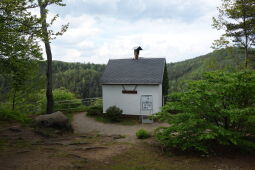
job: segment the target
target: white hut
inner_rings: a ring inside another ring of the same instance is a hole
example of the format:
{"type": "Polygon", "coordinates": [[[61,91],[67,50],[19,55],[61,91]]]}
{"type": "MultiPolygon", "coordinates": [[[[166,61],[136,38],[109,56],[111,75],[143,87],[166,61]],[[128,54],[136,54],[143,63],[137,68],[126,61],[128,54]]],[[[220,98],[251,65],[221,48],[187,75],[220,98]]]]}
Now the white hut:
{"type": "Polygon", "coordinates": [[[159,112],[163,102],[162,87],[164,70],[166,61],[165,58],[139,58],[139,53],[140,47],[135,49],[135,59],[119,59],[109,60],[105,70],[101,78],[102,91],[103,105],[103,112],[105,113],[107,109],[111,106],[116,106],[123,110],[123,114],[130,115],[140,115],[143,117],[159,112]]]}

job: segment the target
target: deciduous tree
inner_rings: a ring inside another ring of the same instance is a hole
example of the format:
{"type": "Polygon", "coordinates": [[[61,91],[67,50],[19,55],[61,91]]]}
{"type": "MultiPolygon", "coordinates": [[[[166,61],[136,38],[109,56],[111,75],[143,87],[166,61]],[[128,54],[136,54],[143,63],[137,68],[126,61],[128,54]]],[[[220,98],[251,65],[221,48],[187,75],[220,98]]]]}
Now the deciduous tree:
{"type": "Polygon", "coordinates": [[[35,65],[34,61],[42,59],[41,54],[41,50],[36,39],[37,34],[39,29],[39,23],[38,19],[29,12],[29,9],[37,7],[32,1],[22,0],[1,0],[0,3],[0,74],[8,79],[12,83],[10,83],[12,94],[12,108],[15,109],[15,103],[17,92],[23,89],[26,81],[31,78],[33,71],[31,71],[35,65]]]}
{"type": "Polygon", "coordinates": [[[38,5],[40,9],[40,13],[41,29],[41,36],[44,43],[47,56],[47,69],[46,73],[47,79],[46,93],[47,101],[47,107],[46,112],[49,114],[53,112],[54,108],[54,101],[52,91],[53,86],[52,83],[52,55],[50,43],[50,40],[54,39],[56,35],[61,35],[67,30],[68,26],[68,23],[67,25],[63,25],[61,31],[56,33],[55,33],[51,30],[48,29],[53,22],[55,21],[58,16],[57,14],[53,19],[52,19],[50,23],[47,23],[47,16],[48,12],[47,7],[51,5],[65,6],[66,5],[62,3],[62,0],[38,0],[38,5]]]}
{"type": "Polygon", "coordinates": [[[209,152],[216,148],[216,146],[230,146],[255,151],[255,125],[255,109],[254,105],[255,99],[255,71],[245,71],[243,72],[230,73],[226,72],[213,72],[205,73],[202,80],[192,81],[189,84],[186,91],[172,94],[169,97],[169,101],[156,116],[158,118],[169,123],[171,126],[159,128],[155,134],[156,139],[165,146],[173,148],[177,148],[183,150],[195,150],[203,152],[209,152]]]}

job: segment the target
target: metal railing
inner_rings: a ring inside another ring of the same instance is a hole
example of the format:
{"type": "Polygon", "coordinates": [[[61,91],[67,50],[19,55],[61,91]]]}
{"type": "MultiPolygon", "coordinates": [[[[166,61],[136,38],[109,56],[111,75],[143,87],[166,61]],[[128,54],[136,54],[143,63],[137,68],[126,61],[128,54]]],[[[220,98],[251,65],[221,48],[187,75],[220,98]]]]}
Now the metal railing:
{"type": "MultiPolygon", "coordinates": [[[[93,105],[96,101],[101,103],[102,99],[101,97],[96,97],[94,98],[77,99],[67,100],[59,100],[54,102],[54,110],[57,111],[73,111],[78,110],[82,111],[83,110],[87,107],[93,105]]],[[[15,105],[15,110],[22,110],[22,112],[37,113],[44,112],[46,105],[46,103],[44,102],[38,101],[40,102],[32,102],[28,103],[22,102],[24,103],[17,102],[15,105]]],[[[4,106],[5,108],[12,109],[12,103],[0,103],[0,106],[4,106]]]]}

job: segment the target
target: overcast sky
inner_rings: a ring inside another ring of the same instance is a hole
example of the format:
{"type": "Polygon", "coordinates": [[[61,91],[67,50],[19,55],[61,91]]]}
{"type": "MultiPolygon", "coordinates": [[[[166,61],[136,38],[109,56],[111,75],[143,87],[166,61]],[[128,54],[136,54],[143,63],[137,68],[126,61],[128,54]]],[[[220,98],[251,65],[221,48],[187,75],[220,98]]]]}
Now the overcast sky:
{"type": "Polygon", "coordinates": [[[144,49],[140,54],[141,57],[165,57],[168,62],[176,62],[206,54],[212,51],[210,47],[213,40],[219,38],[220,32],[211,28],[212,17],[217,15],[217,11],[216,7],[220,5],[220,0],[64,0],[66,7],[56,7],[50,8],[50,16],[59,12],[60,17],[54,25],[54,29],[58,28],[62,24],[69,23],[70,26],[67,32],[61,37],[59,37],[51,43],[52,47],[53,59],[70,62],[95,63],[107,63],[108,59],[127,58],[133,58],[133,53],[132,48],[136,46],[140,46],[144,49]]]}

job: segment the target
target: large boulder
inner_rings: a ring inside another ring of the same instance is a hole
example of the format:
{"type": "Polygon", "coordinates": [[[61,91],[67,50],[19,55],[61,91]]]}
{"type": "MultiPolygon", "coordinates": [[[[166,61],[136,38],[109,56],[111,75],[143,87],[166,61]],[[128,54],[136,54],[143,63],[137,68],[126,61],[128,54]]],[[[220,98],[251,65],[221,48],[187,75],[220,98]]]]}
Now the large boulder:
{"type": "Polygon", "coordinates": [[[68,119],[62,112],[59,111],[51,114],[49,114],[41,115],[36,117],[35,119],[35,123],[37,126],[44,127],[51,127],[55,128],[53,127],[60,128],[70,128],[70,125],[68,119]]]}

